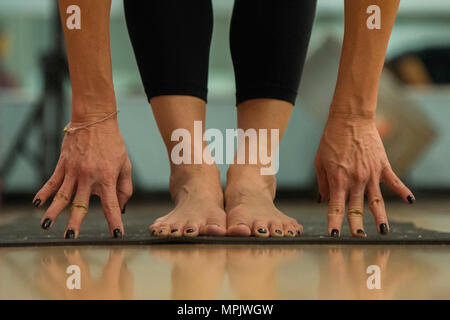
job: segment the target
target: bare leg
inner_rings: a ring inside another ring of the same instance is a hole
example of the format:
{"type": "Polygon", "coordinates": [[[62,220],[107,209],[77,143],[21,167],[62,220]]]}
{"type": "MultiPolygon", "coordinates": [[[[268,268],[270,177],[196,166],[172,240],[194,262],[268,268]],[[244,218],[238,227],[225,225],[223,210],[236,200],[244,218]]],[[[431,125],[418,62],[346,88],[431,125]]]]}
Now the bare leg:
{"type": "MultiPolygon", "coordinates": [[[[302,234],[302,226],[294,219],[287,216],[277,209],[273,202],[275,197],[276,185],[275,175],[261,175],[260,170],[262,166],[259,156],[257,164],[236,164],[230,165],[227,176],[227,185],[225,191],[225,200],[227,216],[228,235],[243,236],[248,236],[252,235],[264,237],[271,236],[296,236],[302,234]]],[[[292,104],[288,102],[274,99],[251,99],[238,104],[238,128],[245,130],[253,128],[257,130],[262,129],[278,129],[280,140],[285,130],[292,110],[292,104]]],[[[246,143],[246,159],[249,159],[249,147],[246,143]]],[[[269,137],[267,141],[266,150],[271,150],[269,137]]],[[[258,153],[260,147],[258,142],[258,153]]]]}
{"type": "MultiPolygon", "coordinates": [[[[170,192],[176,208],[166,215],[157,219],[150,227],[150,232],[155,236],[186,236],[209,235],[226,235],[226,217],[223,206],[223,192],[221,187],[219,170],[215,164],[183,164],[177,165],[173,163],[170,157],[172,150],[179,141],[171,141],[171,136],[174,130],[182,128],[188,130],[194,138],[194,121],[201,121],[205,124],[205,103],[202,99],[191,96],[164,95],[155,97],[150,100],[151,106],[162,137],[168,151],[171,168],[170,185],[170,192]]],[[[194,144],[191,142],[191,155],[194,155],[194,144]]],[[[202,148],[207,147],[204,142],[202,148]]]]}

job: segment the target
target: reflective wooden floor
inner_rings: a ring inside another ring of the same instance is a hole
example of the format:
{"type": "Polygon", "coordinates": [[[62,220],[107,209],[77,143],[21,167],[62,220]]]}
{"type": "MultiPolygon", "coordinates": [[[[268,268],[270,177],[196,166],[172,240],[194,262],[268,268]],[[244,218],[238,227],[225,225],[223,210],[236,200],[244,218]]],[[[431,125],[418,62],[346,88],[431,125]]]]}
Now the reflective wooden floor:
{"type": "MultiPolygon", "coordinates": [[[[365,246],[287,245],[283,246],[263,245],[155,245],[157,246],[98,247],[0,248],[0,299],[450,299],[450,246],[365,246]],[[81,289],[67,289],[67,268],[72,264],[80,267],[81,289]],[[366,271],[369,266],[379,266],[380,289],[369,289],[373,274],[366,271]]],[[[449,202],[431,203],[408,207],[397,204],[388,206],[390,218],[399,221],[412,221],[421,227],[450,232],[450,219],[449,202]]]]}

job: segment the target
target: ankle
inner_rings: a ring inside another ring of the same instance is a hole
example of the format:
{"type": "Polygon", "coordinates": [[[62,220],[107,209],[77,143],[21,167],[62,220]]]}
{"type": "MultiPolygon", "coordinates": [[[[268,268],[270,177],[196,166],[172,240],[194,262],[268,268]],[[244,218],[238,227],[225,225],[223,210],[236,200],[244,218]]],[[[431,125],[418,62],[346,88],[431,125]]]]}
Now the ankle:
{"type": "Polygon", "coordinates": [[[220,173],[216,165],[185,165],[181,166],[172,167],[170,178],[170,191],[172,198],[176,201],[185,194],[201,192],[202,196],[208,198],[210,197],[223,199],[223,193],[220,181],[220,173]]]}
{"type": "Polygon", "coordinates": [[[276,189],[276,179],[274,175],[261,175],[258,166],[242,165],[231,165],[227,173],[227,182],[224,194],[226,200],[227,206],[232,203],[239,202],[244,198],[249,197],[252,195],[262,196],[261,195],[265,196],[272,201],[274,200],[276,189]]]}

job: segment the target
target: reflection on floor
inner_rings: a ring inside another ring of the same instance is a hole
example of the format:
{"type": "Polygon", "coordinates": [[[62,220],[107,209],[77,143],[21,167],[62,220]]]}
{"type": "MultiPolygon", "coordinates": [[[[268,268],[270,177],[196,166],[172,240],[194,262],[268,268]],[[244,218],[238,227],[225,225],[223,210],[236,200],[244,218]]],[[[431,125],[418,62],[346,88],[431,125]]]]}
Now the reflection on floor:
{"type": "MultiPolygon", "coordinates": [[[[0,248],[0,299],[450,299],[450,246],[411,246],[335,245],[288,245],[282,246],[262,245],[155,245],[151,246],[103,247],[52,247],[30,248],[0,248]],[[80,266],[81,289],[70,290],[67,286],[67,268],[72,265],[80,266]],[[368,289],[377,282],[374,277],[379,270],[380,289],[368,289]]],[[[450,232],[450,202],[423,201],[411,206],[395,203],[387,204],[390,220],[415,222],[418,227],[450,232]]],[[[326,215],[325,207],[310,204],[284,203],[279,207],[289,214],[295,212],[326,215]]],[[[0,224],[9,224],[22,209],[4,210],[0,216],[0,224]]],[[[131,207],[129,211],[149,210],[149,206],[131,207]]],[[[152,211],[163,212],[171,206],[152,207],[152,211]]],[[[366,219],[373,219],[367,212],[366,219]]]]}
{"type": "Polygon", "coordinates": [[[6,248],[0,250],[0,299],[300,299],[450,299],[450,251],[448,247],[432,246],[391,246],[387,247],[371,246],[289,246],[278,247],[268,246],[253,246],[163,245],[144,247],[91,247],[69,248],[54,247],[42,248],[6,248]],[[71,276],[66,271],[70,265],[80,266],[81,289],[68,290],[67,279],[71,276]],[[379,266],[380,289],[368,289],[374,284],[373,271],[367,273],[367,268],[372,265],[379,266]]]}

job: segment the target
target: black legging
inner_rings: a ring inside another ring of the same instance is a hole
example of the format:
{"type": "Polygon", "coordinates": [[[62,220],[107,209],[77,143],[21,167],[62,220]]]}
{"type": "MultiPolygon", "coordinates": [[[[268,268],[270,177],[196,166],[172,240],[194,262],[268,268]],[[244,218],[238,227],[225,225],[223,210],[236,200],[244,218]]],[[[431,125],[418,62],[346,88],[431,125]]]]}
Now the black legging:
{"type": "MultiPolygon", "coordinates": [[[[235,0],[230,31],[230,45],[235,74],[237,104],[249,99],[260,98],[270,98],[284,100],[294,104],[308,45],[315,12],[316,0],[235,0]]],[[[125,14],[129,33],[146,93],[149,100],[153,97],[161,95],[188,95],[207,100],[207,87],[209,56],[213,19],[211,0],[124,0],[125,14]]]]}

